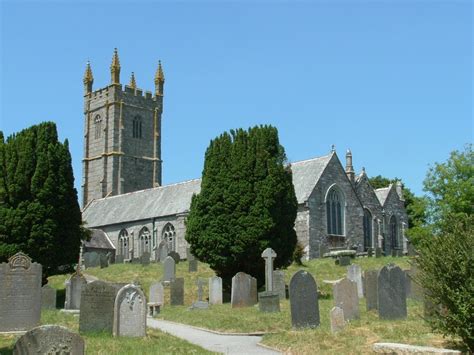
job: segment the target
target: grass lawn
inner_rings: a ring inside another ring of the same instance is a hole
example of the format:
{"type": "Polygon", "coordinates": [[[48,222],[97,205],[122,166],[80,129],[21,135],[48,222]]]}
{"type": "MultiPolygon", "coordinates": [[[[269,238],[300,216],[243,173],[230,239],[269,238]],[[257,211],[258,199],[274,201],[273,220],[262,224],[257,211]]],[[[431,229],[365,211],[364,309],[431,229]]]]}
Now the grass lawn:
{"type": "MultiPolygon", "coordinates": [[[[115,354],[214,354],[185,341],[162,332],[161,331],[148,328],[146,338],[141,338],[113,337],[112,335],[100,333],[81,334],[85,341],[87,354],[102,354],[104,355],[115,354]]],[[[59,312],[59,310],[42,310],[41,324],[55,324],[64,326],[78,333],[79,320],[78,316],[59,312]]],[[[14,345],[19,336],[9,335],[0,335],[0,355],[12,354],[14,345]]]]}
{"type": "MultiPolygon", "coordinates": [[[[457,345],[450,340],[444,339],[441,335],[432,333],[429,327],[422,319],[423,307],[422,303],[408,300],[408,319],[396,321],[381,321],[375,312],[365,312],[365,299],[360,301],[361,319],[348,324],[344,330],[335,335],[331,334],[329,323],[329,311],[333,307],[332,290],[330,285],[323,283],[323,280],[333,280],[345,277],[346,267],[335,266],[332,258],[306,262],[304,266],[291,265],[286,271],[286,283],[299,268],[308,271],[315,277],[321,297],[319,302],[321,326],[315,329],[295,331],[291,329],[291,320],[288,300],[281,301],[281,312],[272,314],[258,312],[258,306],[246,308],[232,309],[229,304],[212,306],[209,310],[191,310],[187,309],[197,298],[197,289],[196,282],[198,277],[211,277],[215,273],[205,264],[199,263],[198,273],[188,273],[188,262],[180,262],[177,266],[177,277],[185,277],[185,306],[168,306],[169,290],[165,294],[165,305],[159,318],[224,332],[262,332],[271,333],[264,336],[263,343],[270,346],[292,354],[337,353],[348,353],[355,354],[370,353],[373,342],[400,342],[409,344],[452,348],[457,345]]],[[[114,282],[130,282],[135,281],[142,285],[148,297],[150,283],[161,279],[163,272],[162,263],[145,266],[134,264],[113,265],[104,269],[96,268],[88,269],[86,272],[103,280],[114,282]]],[[[359,258],[352,261],[361,266],[363,270],[378,269],[389,263],[394,263],[405,269],[410,268],[409,259],[405,257],[399,258],[385,257],[383,258],[359,258]]],[[[64,288],[65,275],[50,277],[50,284],[59,289],[64,288]]],[[[94,345],[94,338],[90,336],[90,342],[94,345]]],[[[164,336],[160,332],[157,336],[164,336]]],[[[150,332],[150,337],[155,333],[150,332]]]]}

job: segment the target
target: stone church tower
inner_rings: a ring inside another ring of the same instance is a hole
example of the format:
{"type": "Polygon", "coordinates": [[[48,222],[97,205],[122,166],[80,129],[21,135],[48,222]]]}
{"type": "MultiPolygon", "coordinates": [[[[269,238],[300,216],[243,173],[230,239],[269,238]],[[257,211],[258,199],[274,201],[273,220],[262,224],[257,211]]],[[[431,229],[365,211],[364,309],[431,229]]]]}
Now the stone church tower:
{"type": "Polygon", "coordinates": [[[110,69],[111,75],[111,82],[107,87],[92,91],[93,77],[89,62],[84,75],[84,150],[82,187],[83,191],[82,206],[86,207],[92,200],[139,190],[160,186],[162,182],[161,136],[161,119],[163,107],[163,100],[164,76],[161,64],[159,62],[155,77],[155,93],[145,92],[137,87],[133,71],[129,83],[123,87],[120,81],[120,64],[117,50],[115,49],[110,69]]]}

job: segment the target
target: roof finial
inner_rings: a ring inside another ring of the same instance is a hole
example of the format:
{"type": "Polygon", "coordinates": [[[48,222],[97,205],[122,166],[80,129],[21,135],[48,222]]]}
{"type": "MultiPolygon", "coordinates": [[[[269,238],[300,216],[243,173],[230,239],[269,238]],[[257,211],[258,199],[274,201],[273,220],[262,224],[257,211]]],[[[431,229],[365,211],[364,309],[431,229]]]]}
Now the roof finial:
{"type": "Polygon", "coordinates": [[[332,144],[331,148],[331,152],[335,152],[336,150],[336,148],[334,144],[332,144]]]}
{"type": "Polygon", "coordinates": [[[83,79],[84,87],[86,93],[88,93],[92,92],[92,85],[94,80],[91,68],[90,63],[91,62],[87,61],[86,68],[83,79]]]}
{"type": "Polygon", "coordinates": [[[134,89],[136,89],[137,85],[136,84],[135,75],[134,77],[134,72],[132,72],[131,75],[129,86],[130,87],[134,89]]]}
{"type": "Polygon", "coordinates": [[[362,173],[364,173],[365,175],[366,171],[365,167],[362,167],[362,173]]]}
{"type": "Polygon", "coordinates": [[[155,86],[155,94],[158,96],[163,96],[163,90],[165,79],[161,63],[161,61],[159,61],[157,70],[155,74],[155,80],[154,78],[155,86]]]}
{"type": "Polygon", "coordinates": [[[118,54],[117,48],[115,48],[110,68],[111,72],[111,80],[112,84],[119,84],[120,82],[120,68],[121,70],[118,54]]]}

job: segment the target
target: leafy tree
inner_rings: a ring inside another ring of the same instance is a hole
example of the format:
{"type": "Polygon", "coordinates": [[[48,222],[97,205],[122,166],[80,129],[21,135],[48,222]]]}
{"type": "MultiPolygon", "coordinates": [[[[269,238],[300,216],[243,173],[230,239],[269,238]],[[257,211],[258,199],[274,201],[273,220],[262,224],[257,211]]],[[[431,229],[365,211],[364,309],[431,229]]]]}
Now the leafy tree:
{"type": "Polygon", "coordinates": [[[453,151],[446,163],[437,163],[430,169],[424,182],[425,189],[429,194],[428,225],[418,245],[419,256],[414,260],[420,269],[420,281],[425,290],[427,299],[433,304],[441,306],[434,310],[434,316],[428,319],[434,330],[440,331],[446,335],[450,334],[459,336],[472,352],[474,349],[474,217],[473,213],[474,199],[474,174],[472,145],[467,145],[464,152],[453,151]]]}
{"type": "Polygon", "coordinates": [[[241,271],[251,274],[262,284],[264,278],[264,262],[260,254],[268,247],[274,249],[278,255],[275,261],[275,267],[284,267],[291,263],[297,239],[293,228],[297,210],[297,202],[292,181],[291,171],[286,165],[286,158],[283,147],[279,143],[277,128],[270,126],[258,126],[247,130],[240,129],[224,133],[210,142],[206,152],[200,194],[193,196],[189,215],[187,221],[186,239],[191,246],[191,252],[200,260],[207,263],[224,280],[224,284],[228,287],[234,274],[241,271]]]}
{"type": "Polygon", "coordinates": [[[64,143],[59,143],[55,123],[47,122],[26,129],[5,139],[0,131],[0,262],[5,261],[16,252],[22,251],[43,265],[44,276],[57,272],[61,268],[77,261],[81,238],[87,236],[81,225],[81,214],[77,199],[67,139],[64,143]]]}

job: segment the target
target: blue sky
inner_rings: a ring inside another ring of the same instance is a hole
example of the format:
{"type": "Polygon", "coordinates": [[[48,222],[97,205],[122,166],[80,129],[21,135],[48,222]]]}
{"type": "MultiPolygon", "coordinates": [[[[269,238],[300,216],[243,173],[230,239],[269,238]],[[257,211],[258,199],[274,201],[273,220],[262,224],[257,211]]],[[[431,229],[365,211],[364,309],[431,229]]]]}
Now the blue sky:
{"type": "Polygon", "coordinates": [[[450,152],[473,140],[472,85],[472,2],[467,0],[333,1],[136,1],[32,2],[2,0],[1,5],[1,57],[0,128],[7,135],[45,120],[56,121],[61,139],[69,138],[77,189],[80,193],[83,128],[83,75],[86,61],[90,59],[94,76],[94,90],[110,83],[109,67],[114,47],[118,47],[122,68],[121,83],[128,83],[131,71],[135,71],[138,87],[153,91],[153,78],[158,59],[162,60],[166,76],[163,121],[163,180],[165,184],[201,177],[204,152],[210,140],[225,130],[262,124],[271,124],[277,127],[289,160],[296,161],[327,154],[334,143],[343,164],[346,149],[351,148],[357,173],[364,166],[370,176],[400,177],[417,194],[422,193],[422,182],[430,164],[446,160],[450,152]]]}

